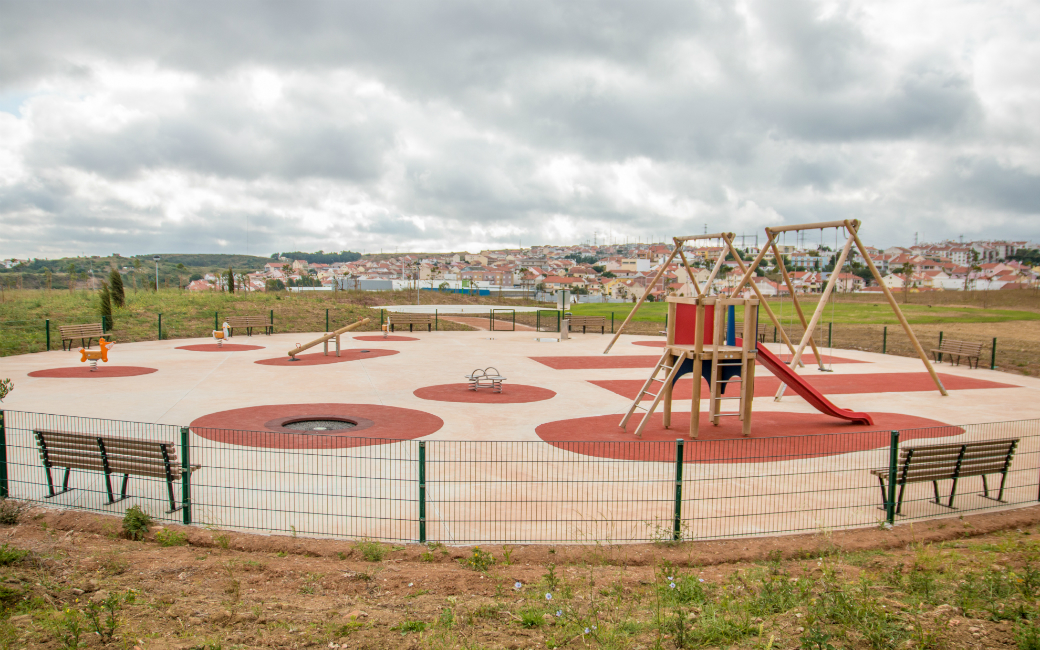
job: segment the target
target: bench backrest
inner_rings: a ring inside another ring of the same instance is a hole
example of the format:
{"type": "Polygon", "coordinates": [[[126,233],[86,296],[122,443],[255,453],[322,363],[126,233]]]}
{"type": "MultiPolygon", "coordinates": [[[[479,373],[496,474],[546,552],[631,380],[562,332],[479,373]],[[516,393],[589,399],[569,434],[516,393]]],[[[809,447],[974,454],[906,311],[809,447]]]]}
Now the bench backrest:
{"type": "Polygon", "coordinates": [[[940,480],[1003,472],[1009,465],[1019,439],[1000,439],[990,441],[904,447],[901,451],[897,475],[900,481],[905,480],[909,482],[940,480]]]}
{"type": "Polygon", "coordinates": [[[60,325],[59,331],[63,339],[82,338],[90,337],[94,338],[105,335],[101,323],[92,323],[88,324],[60,325]]]}
{"type": "Polygon", "coordinates": [[[570,323],[572,326],[579,325],[605,325],[605,317],[577,316],[569,316],[570,323]]]}
{"type": "Polygon", "coordinates": [[[263,326],[270,325],[270,322],[266,316],[260,315],[254,316],[231,316],[226,319],[229,327],[240,327],[263,326]]]}
{"type": "Polygon", "coordinates": [[[954,340],[944,339],[937,350],[944,353],[955,354],[959,354],[969,356],[980,356],[984,343],[977,343],[954,340]]]}
{"type": "Polygon", "coordinates": [[[180,478],[181,468],[177,461],[176,444],[150,440],[108,437],[53,430],[35,429],[34,434],[40,449],[41,460],[45,461],[49,466],[99,471],[105,471],[105,459],[110,473],[127,474],[151,477],[166,478],[166,459],[172,478],[180,478]],[[104,449],[104,458],[102,454],[102,444],[104,449]],[[163,453],[165,447],[165,459],[163,453]]]}
{"type": "Polygon", "coordinates": [[[387,316],[387,318],[396,324],[423,323],[421,324],[432,323],[433,317],[428,314],[416,314],[392,313],[387,316]]]}

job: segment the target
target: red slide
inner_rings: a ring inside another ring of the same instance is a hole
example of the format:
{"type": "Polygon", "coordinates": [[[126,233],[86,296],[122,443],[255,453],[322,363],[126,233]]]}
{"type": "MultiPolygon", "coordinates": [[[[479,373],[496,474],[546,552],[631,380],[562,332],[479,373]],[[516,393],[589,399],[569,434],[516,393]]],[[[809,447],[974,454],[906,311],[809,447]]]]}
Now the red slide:
{"type": "Polygon", "coordinates": [[[812,407],[825,414],[833,417],[851,421],[856,424],[874,425],[873,421],[869,414],[838,408],[824,396],[790,369],[786,364],[762,345],[757,345],[759,362],[772,372],[779,380],[788,386],[809,403],[812,407]]]}

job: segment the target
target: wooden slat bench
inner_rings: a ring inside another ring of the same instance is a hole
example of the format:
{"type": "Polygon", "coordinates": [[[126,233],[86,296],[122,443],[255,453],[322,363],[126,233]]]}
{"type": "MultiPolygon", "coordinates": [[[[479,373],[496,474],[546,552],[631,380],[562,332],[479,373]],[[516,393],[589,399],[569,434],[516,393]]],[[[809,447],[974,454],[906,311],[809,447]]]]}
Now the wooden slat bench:
{"type": "MultiPolygon", "coordinates": [[[[907,446],[901,448],[896,474],[896,483],[899,487],[896,513],[900,515],[905,488],[908,483],[931,482],[933,486],[935,503],[941,505],[938,486],[939,480],[953,480],[947,506],[952,508],[959,478],[982,476],[984,497],[990,499],[987,475],[1001,474],[1001,480],[998,495],[995,500],[1002,501],[1007,476],[1019,439],[999,439],[991,441],[907,446]]],[[[883,503],[887,498],[886,481],[889,476],[889,468],[879,468],[871,471],[880,481],[883,503]]]]}
{"type": "Polygon", "coordinates": [[[89,324],[60,325],[59,330],[62,341],[63,350],[72,350],[72,341],[77,338],[81,338],[81,346],[88,349],[91,345],[91,339],[99,339],[105,335],[101,323],[91,323],[89,324]],[[68,342],[68,346],[66,349],[66,342],[68,342]]]}
{"type": "MultiPolygon", "coordinates": [[[[767,325],[760,322],[757,326],[757,340],[760,342],[765,342],[767,333],[767,325]]],[[[738,338],[742,336],[743,328],[744,326],[742,322],[737,321],[734,324],[736,334],[738,338]]]]}
{"type": "Polygon", "coordinates": [[[393,332],[395,327],[409,325],[409,331],[412,332],[415,325],[423,326],[427,326],[428,331],[432,331],[433,321],[433,316],[426,314],[402,313],[393,312],[387,314],[387,322],[389,323],[390,331],[393,332]]]}
{"type": "Polygon", "coordinates": [[[570,322],[570,331],[574,331],[577,327],[581,326],[583,334],[586,333],[586,327],[600,327],[601,331],[601,334],[605,333],[605,317],[574,316],[572,315],[567,317],[570,322]]]}
{"type": "Polygon", "coordinates": [[[262,328],[265,334],[269,334],[273,333],[273,324],[266,316],[260,315],[252,316],[230,316],[225,319],[229,327],[230,333],[233,337],[234,328],[246,328],[248,336],[251,336],[253,327],[262,328]]]}
{"type": "MultiPolygon", "coordinates": [[[[166,480],[171,513],[179,509],[174,496],[173,483],[182,478],[182,467],[177,458],[176,444],[151,440],[128,438],[119,438],[45,429],[33,429],[45,471],[48,488],[47,499],[69,491],[68,483],[71,469],[104,472],[109,505],[128,498],[127,487],[130,475],[158,478],[166,480]],[[55,492],[51,468],[65,468],[61,492],[55,492]],[[123,479],[119,499],[115,498],[111,481],[111,474],[123,474],[123,479]]],[[[192,465],[190,471],[200,470],[201,465],[192,465]]]]}
{"type": "Polygon", "coordinates": [[[931,351],[936,362],[941,362],[943,355],[948,355],[952,366],[954,362],[954,357],[956,357],[956,365],[960,364],[961,357],[967,358],[970,367],[972,367],[972,358],[975,362],[974,367],[977,369],[983,343],[976,343],[947,339],[941,342],[939,348],[933,349],[931,351]]]}

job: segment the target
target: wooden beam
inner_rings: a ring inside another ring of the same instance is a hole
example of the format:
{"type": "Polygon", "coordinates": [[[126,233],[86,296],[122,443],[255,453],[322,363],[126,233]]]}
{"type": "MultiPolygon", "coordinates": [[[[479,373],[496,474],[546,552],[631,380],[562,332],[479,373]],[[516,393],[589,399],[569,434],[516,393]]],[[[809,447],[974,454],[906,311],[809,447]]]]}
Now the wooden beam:
{"type": "Polygon", "coordinates": [[[682,249],[683,245],[677,238],[675,242],[678,248],[680,257],[682,261],[690,283],[695,289],[698,297],[703,296],[700,286],[694,277],[690,266],[682,249]]]}
{"type": "Polygon", "coordinates": [[[712,234],[707,234],[679,237],[674,237],[673,240],[677,242],[683,242],[697,240],[722,239],[727,235],[736,236],[732,233],[716,233],[712,234]]]}
{"type": "Polygon", "coordinates": [[[652,288],[679,251],[679,246],[677,245],[652,280],[636,305],[631,311],[606,347],[603,353],[607,354],[616,342],[627,325],[646,299],[652,288]]]}
{"type": "Polygon", "coordinates": [[[858,230],[859,222],[853,221],[848,226],[859,251],[875,279],[881,288],[904,330],[942,395],[948,397],[948,393],[901,310],[890,289],[886,286],[874,264],[867,252],[865,247],[858,236],[858,230]]]}
{"type": "Polygon", "coordinates": [[[857,220],[843,220],[841,221],[821,222],[805,224],[799,224],[787,226],[767,227],[765,229],[767,233],[776,233],[827,228],[834,227],[847,227],[849,223],[853,223],[858,226],[860,222],[857,220]]]}

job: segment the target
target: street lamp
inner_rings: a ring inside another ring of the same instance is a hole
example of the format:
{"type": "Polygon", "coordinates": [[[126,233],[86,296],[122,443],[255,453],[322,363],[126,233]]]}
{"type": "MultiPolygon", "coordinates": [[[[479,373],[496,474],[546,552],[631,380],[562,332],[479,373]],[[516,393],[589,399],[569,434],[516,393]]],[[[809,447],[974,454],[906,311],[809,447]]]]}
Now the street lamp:
{"type": "Polygon", "coordinates": [[[156,278],[156,291],[160,290],[159,289],[158,263],[161,259],[160,255],[153,256],[153,261],[155,262],[156,278]]]}

